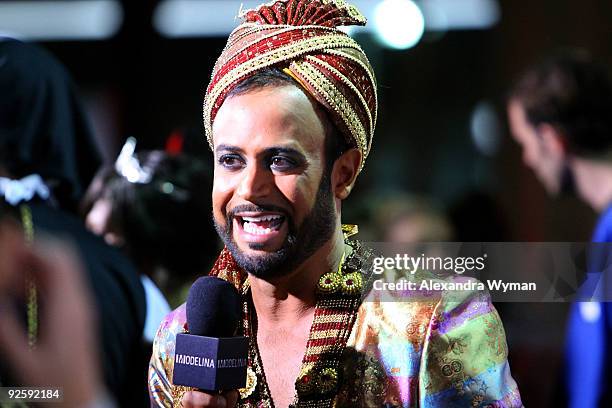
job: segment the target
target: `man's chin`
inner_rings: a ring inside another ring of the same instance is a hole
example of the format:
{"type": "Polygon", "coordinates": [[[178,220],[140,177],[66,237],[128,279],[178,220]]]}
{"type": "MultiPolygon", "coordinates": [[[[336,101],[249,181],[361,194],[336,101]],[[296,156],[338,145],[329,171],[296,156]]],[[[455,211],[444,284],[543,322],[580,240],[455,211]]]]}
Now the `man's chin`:
{"type": "Polygon", "coordinates": [[[235,260],[241,268],[250,274],[262,279],[270,279],[282,277],[288,274],[292,268],[289,264],[287,254],[282,251],[271,252],[254,250],[244,251],[237,250],[233,251],[230,250],[235,260]]]}
{"type": "Polygon", "coordinates": [[[265,259],[273,256],[282,248],[271,248],[265,244],[261,243],[249,243],[244,246],[241,245],[236,248],[240,251],[241,255],[253,259],[265,259]]]}
{"type": "Polygon", "coordinates": [[[257,277],[266,278],[278,277],[288,273],[287,271],[291,269],[288,260],[292,257],[287,255],[293,241],[287,237],[277,248],[270,245],[270,242],[253,242],[237,239],[234,232],[225,230],[223,225],[215,223],[216,228],[225,245],[240,268],[249,273],[257,277]]]}
{"type": "Polygon", "coordinates": [[[279,251],[283,248],[285,241],[283,240],[254,241],[249,241],[237,240],[235,236],[233,240],[235,245],[236,249],[243,253],[244,255],[254,257],[261,256],[265,257],[273,254],[279,251]]]}

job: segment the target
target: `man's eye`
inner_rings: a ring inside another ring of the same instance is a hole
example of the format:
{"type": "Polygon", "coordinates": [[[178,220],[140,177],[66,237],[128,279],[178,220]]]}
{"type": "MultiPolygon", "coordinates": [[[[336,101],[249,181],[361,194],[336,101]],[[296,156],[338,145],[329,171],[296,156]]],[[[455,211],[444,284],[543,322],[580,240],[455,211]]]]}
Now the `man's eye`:
{"type": "Polygon", "coordinates": [[[240,157],[233,155],[222,155],[218,160],[220,165],[227,168],[232,169],[236,169],[242,166],[242,161],[240,157]]]}
{"type": "Polygon", "coordinates": [[[271,158],[271,168],[275,170],[288,170],[294,167],[295,167],[295,165],[294,161],[288,158],[280,156],[276,156],[271,158]]]}

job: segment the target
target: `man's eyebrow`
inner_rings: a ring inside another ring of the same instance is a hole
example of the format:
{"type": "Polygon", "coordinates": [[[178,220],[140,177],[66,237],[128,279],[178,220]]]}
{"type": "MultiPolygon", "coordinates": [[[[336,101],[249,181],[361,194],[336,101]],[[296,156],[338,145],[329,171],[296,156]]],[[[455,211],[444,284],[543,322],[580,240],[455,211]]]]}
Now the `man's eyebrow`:
{"type": "Polygon", "coordinates": [[[299,150],[294,148],[288,147],[277,146],[273,146],[273,147],[268,148],[265,150],[267,154],[285,154],[293,156],[301,160],[306,160],[306,156],[299,150]]]}
{"type": "Polygon", "coordinates": [[[239,147],[231,145],[224,144],[220,144],[215,148],[215,152],[225,151],[236,152],[243,152],[243,150],[239,147]]]}
{"type": "Polygon", "coordinates": [[[280,153],[290,154],[301,155],[302,157],[303,153],[299,150],[294,148],[288,147],[276,146],[271,147],[266,149],[267,152],[280,153]]]}

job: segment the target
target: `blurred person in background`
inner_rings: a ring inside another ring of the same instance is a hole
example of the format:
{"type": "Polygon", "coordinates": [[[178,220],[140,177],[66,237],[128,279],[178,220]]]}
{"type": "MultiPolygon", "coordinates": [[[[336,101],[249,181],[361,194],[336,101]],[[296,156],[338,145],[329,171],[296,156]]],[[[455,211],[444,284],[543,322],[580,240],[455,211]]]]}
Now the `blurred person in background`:
{"type": "Polygon", "coordinates": [[[81,210],[88,229],[105,239],[107,243],[121,249],[133,261],[141,275],[147,302],[147,312],[143,336],[150,348],[160,322],[170,310],[185,301],[188,290],[195,278],[205,273],[211,265],[219,246],[212,222],[207,210],[211,205],[210,194],[206,193],[212,182],[212,171],[205,162],[182,154],[169,154],[163,151],[145,151],[135,154],[136,142],[135,138],[128,138],[114,166],[105,166],[98,173],[87,192],[83,201],[81,210]]]}
{"type": "Polygon", "coordinates": [[[378,230],[377,237],[379,241],[409,244],[416,243],[453,241],[453,229],[447,217],[436,202],[428,197],[403,194],[399,193],[378,199],[371,210],[373,214],[372,225],[378,230]]]}
{"type": "MultiPolygon", "coordinates": [[[[551,195],[575,194],[601,215],[592,237],[593,242],[612,242],[612,85],[605,69],[591,60],[587,54],[575,51],[552,56],[528,69],[519,79],[510,94],[507,110],[512,135],[522,148],[524,162],[534,173],[551,195]]],[[[577,408],[612,407],[612,377],[608,369],[612,363],[612,307],[610,302],[580,302],[572,304],[567,332],[565,377],[568,406],[577,408]]],[[[603,259],[595,259],[593,272],[601,271],[608,255],[604,254],[603,259]]],[[[591,277],[602,278],[600,273],[592,273],[591,277]]]]}
{"type": "MultiPolygon", "coordinates": [[[[18,220],[5,213],[4,205],[0,204],[0,312],[0,356],[21,386],[38,387],[48,389],[60,389],[61,401],[53,404],[60,407],[105,408],[115,407],[114,401],[108,396],[102,381],[96,335],[96,314],[82,268],[72,248],[64,242],[37,239],[33,244],[23,232],[18,220]],[[41,323],[38,329],[36,346],[33,350],[29,345],[29,334],[23,325],[20,307],[27,295],[23,277],[28,275],[37,282],[38,296],[45,300],[41,310],[41,323]]],[[[12,400],[0,400],[0,406],[20,407],[28,405],[12,400]]]]}
{"type": "MultiPolygon", "coordinates": [[[[215,258],[220,246],[209,212],[211,201],[209,191],[212,185],[212,170],[206,162],[183,154],[172,155],[162,151],[145,151],[134,154],[136,140],[130,137],[124,146],[114,166],[103,168],[95,178],[83,201],[82,212],[88,229],[101,236],[110,244],[121,248],[131,258],[146,282],[145,288],[151,285],[153,280],[174,308],[185,301],[188,289],[197,277],[207,272],[215,258]]],[[[153,335],[161,319],[154,324],[153,335]]]]}
{"type": "MultiPolygon", "coordinates": [[[[83,222],[73,215],[84,192],[100,163],[98,150],[69,75],[62,65],[49,54],[36,46],[4,38],[0,43],[0,199],[19,222],[24,233],[31,241],[40,235],[57,235],[74,242],[79,257],[84,266],[86,284],[90,286],[97,318],[96,330],[105,384],[113,399],[122,406],[142,406],[146,401],[145,371],[146,367],[146,352],[141,340],[145,314],[145,301],[143,287],[133,266],[122,254],[86,230],[83,222]]],[[[24,310],[23,318],[27,323],[30,345],[35,346],[37,339],[37,329],[46,325],[36,297],[37,283],[32,281],[30,295],[20,307],[24,310]]],[[[10,371],[0,367],[0,382],[5,385],[16,385],[10,371]]],[[[67,330],[64,336],[77,336],[82,334],[67,330]]],[[[57,365],[57,372],[63,371],[63,365],[57,365]]]]}
{"type": "MultiPolygon", "coordinates": [[[[108,185],[114,181],[117,176],[112,166],[108,165],[101,168],[86,193],[82,206],[82,214],[88,230],[104,239],[107,244],[120,249],[124,249],[126,244],[116,220],[112,223],[113,212],[117,212],[113,205],[118,199],[112,197],[112,193],[108,191],[108,185]]],[[[143,340],[150,352],[157,325],[161,320],[171,309],[166,298],[154,281],[149,277],[154,273],[148,269],[153,265],[146,259],[140,259],[140,266],[137,259],[132,256],[131,259],[140,274],[140,279],[145,292],[146,308],[145,322],[143,332],[143,340]]],[[[125,255],[130,257],[129,251],[124,251],[125,255]]],[[[114,218],[119,218],[115,213],[114,218]]]]}

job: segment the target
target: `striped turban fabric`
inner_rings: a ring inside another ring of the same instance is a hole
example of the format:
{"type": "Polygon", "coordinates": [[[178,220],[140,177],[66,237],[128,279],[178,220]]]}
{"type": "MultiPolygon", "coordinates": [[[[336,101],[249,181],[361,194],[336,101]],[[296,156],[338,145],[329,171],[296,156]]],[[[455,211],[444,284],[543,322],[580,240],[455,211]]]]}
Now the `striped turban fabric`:
{"type": "Polygon", "coordinates": [[[350,144],[362,152],[361,170],[371,147],[377,116],[377,92],[374,72],[365,54],[357,42],[340,30],[338,26],[365,25],[366,20],[354,6],[347,4],[342,0],[277,0],[242,13],[243,23],[232,32],[222,53],[215,65],[204,101],[204,123],[209,144],[212,148],[212,125],[216,115],[228,94],[241,82],[265,68],[274,67],[281,69],[293,78],[330,113],[331,118],[350,144]]]}

